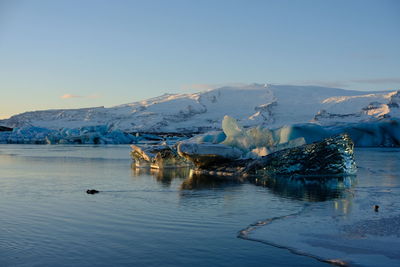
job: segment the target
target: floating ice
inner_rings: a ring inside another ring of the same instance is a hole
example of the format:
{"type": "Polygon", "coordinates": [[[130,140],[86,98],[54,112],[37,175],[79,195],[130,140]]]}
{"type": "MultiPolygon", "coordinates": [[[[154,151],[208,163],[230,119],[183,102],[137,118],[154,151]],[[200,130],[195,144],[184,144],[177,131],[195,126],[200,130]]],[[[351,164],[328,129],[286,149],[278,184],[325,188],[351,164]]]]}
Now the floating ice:
{"type": "Polygon", "coordinates": [[[209,143],[216,144],[221,143],[226,139],[226,135],[224,132],[220,131],[212,131],[204,134],[200,134],[195,136],[188,140],[187,141],[187,142],[196,143],[209,143]]]}
{"type": "Polygon", "coordinates": [[[222,128],[227,138],[221,143],[223,144],[239,148],[240,149],[245,152],[247,152],[259,147],[272,147],[276,143],[273,137],[272,133],[269,129],[258,127],[251,128],[246,130],[240,126],[234,118],[227,116],[225,116],[222,123],[222,128]]]}
{"type": "Polygon", "coordinates": [[[334,127],[332,127],[326,129],[332,133],[347,132],[353,140],[356,146],[361,147],[396,147],[400,146],[400,119],[388,119],[384,120],[373,122],[356,123],[346,124],[334,127]]]}
{"type": "Polygon", "coordinates": [[[225,116],[223,123],[223,130],[227,137],[222,143],[239,148],[245,152],[250,152],[247,156],[256,155],[261,156],[283,149],[311,143],[321,141],[326,138],[338,134],[347,133],[351,138],[357,147],[396,147],[400,146],[400,119],[387,119],[375,121],[356,123],[346,123],[333,126],[321,126],[313,123],[297,124],[291,125],[269,130],[258,127],[247,129],[242,128],[235,119],[225,116]]]}
{"type": "Polygon", "coordinates": [[[191,165],[190,163],[180,156],[179,156],[175,146],[161,145],[145,145],[139,146],[135,145],[131,145],[132,151],[131,156],[134,162],[134,167],[141,168],[153,168],[160,169],[172,167],[172,168],[181,167],[186,167],[191,165]]]}
{"type": "Polygon", "coordinates": [[[284,126],[273,131],[275,138],[279,140],[279,143],[284,143],[299,138],[304,138],[305,142],[309,144],[313,142],[319,141],[332,135],[330,132],[320,125],[308,123],[309,124],[296,124],[288,126],[284,126]]]}
{"type": "Polygon", "coordinates": [[[180,156],[187,159],[192,162],[197,166],[206,166],[211,163],[220,163],[229,162],[238,159],[242,156],[242,152],[238,149],[234,147],[229,146],[222,144],[209,144],[183,143],[178,144],[178,152],[180,156]]]}
{"type": "Polygon", "coordinates": [[[229,116],[225,116],[222,123],[222,128],[226,136],[225,140],[220,143],[240,149],[243,153],[243,157],[248,158],[255,158],[267,155],[273,152],[284,149],[302,145],[306,143],[305,139],[298,133],[289,135],[291,134],[288,128],[281,128],[277,131],[272,130],[258,126],[253,128],[245,129],[239,125],[235,119],[229,116]]]}
{"type": "Polygon", "coordinates": [[[274,130],[274,133],[281,142],[289,141],[299,137],[303,137],[307,143],[318,141],[330,136],[345,133],[349,134],[354,142],[356,147],[396,147],[400,146],[400,120],[396,119],[383,119],[385,120],[356,123],[345,123],[334,126],[325,127],[311,123],[286,126],[274,130]]]}

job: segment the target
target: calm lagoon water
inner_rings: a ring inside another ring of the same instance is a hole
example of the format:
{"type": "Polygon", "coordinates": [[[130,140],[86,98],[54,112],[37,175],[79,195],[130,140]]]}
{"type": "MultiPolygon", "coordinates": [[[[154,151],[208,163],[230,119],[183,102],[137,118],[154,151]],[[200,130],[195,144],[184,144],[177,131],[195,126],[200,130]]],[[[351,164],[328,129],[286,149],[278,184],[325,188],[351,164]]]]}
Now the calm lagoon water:
{"type": "MultiPolygon", "coordinates": [[[[329,266],[313,258],[294,254],[285,249],[239,238],[238,233],[252,224],[265,219],[296,213],[311,203],[320,203],[342,199],[351,199],[353,189],[371,182],[373,177],[364,180],[357,177],[356,181],[336,180],[327,185],[315,184],[310,186],[273,180],[248,182],[217,180],[205,177],[191,176],[188,169],[153,172],[131,169],[130,148],[126,145],[117,146],[27,145],[0,145],[0,266],[329,266]],[[96,189],[103,192],[95,195],[86,194],[86,189],[96,189]]],[[[381,155],[399,155],[399,150],[364,150],[357,150],[359,165],[372,166],[381,159],[381,155]]],[[[389,177],[385,181],[389,186],[398,186],[399,178],[389,177]]],[[[393,165],[393,159],[386,161],[393,165]]],[[[288,233],[291,227],[285,226],[288,233]]],[[[386,165],[381,160],[380,165],[386,165]]]]}

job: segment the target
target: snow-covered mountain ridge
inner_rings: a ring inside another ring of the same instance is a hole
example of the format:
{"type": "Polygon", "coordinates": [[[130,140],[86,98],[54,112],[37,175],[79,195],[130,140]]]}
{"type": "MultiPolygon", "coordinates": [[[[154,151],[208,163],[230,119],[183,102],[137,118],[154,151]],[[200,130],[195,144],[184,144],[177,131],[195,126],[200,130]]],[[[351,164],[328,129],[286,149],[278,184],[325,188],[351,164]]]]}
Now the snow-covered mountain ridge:
{"type": "Polygon", "coordinates": [[[400,91],[391,91],[369,92],[312,86],[270,85],[252,84],[247,86],[235,87],[224,87],[192,94],[167,94],[146,100],[108,108],[102,107],[35,111],[22,113],[0,121],[0,125],[11,127],[34,126],[52,129],[69,128],[97,125],[112,125],[112,128],[130,132],[202,132],[221,129],[221,122],[224,116],[228,115],[235,118],[244,126],[250,126],[261,125],[265,127],[273,128],[291,124],[311,122],[322,125],[334,125],[338,123],[372,121],[387,118],[400,118],[400,91]]]}

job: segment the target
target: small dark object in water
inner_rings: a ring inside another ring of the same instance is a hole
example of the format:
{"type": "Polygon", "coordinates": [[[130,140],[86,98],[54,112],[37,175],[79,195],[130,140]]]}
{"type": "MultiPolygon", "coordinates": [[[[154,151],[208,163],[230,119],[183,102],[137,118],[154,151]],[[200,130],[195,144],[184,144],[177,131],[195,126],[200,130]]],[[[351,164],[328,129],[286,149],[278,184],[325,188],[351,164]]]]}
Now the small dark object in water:
{"type": "Polygon", "coordinates": [[[99,193],[99,191],[94,189],[90,189],[85,192],[88,194],[95,194],[99,193]]]}
{"type": "Polygon", "coordinates": [[[378,205],[374,205],[374,211],[377,212],[379,211],[379,206],[378,205]]]}

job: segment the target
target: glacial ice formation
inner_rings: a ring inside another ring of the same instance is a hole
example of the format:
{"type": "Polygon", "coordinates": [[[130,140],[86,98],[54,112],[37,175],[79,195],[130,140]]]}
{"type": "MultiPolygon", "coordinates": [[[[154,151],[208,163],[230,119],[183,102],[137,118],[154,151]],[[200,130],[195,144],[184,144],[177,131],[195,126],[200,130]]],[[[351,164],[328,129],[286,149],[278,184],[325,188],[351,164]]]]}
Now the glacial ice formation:
{"type": "Polygon", "coordinates": [[[44,128],[36,127],[22,127],[20,128],[15,128],[11,131],[4,132],[0,132],[0,143],[23,144],[45,144],[47,137],[56,133],[56,131],[44,128]]]}
{"type": "Polygon", "coordinates": [[[333,134],[336,134],[342,132],[346,132],[350,135],[354,142],[356,146],[361,147],[400,147],[400,119],[387,119],[374,122],[368,122],[345,124],[337,126],[331,127],[326,127],[327,131],[333,134]]]}
{"type": "Polygon", "coordinates": [[[123,132],[119,130],[111,130],[107,125],[102,125],[98,126],[89,126],[78,128],[63,128],[60,130],[54,130],[36,127],[28,127],[14,128],[13,131],[5,132],[0,132],[0,143],[25,144],[124,144],[137,142],[138,138],[132,135],[123,132]]]}
{"type": "Polygon", "coordinates": [[[400,146],[400,119],[382,119],[384,120],[375,121],[352,123],[344,123],[333,126],[322,126],[310,123],[304,124],[297,124],[280,128],[274,130],[275,135],[278,135],[281,142],[291,140],[300,136],[305,138],[306,143],[309,143],[319,141],[326,137],[342,133],[346,133],[350,135],[351,138],[354,142],[356,147],[396,147],[400,146]]]}
{"type": "Polygon", "coordinates": [[[321,141],[326,138],[343,133],[347,133],[357,147],[396,147],[400,146],[400,120],[396,119],[388,119],[375,121],[356,123],[345,123],[334,126],[323,126],[311,123],[289,125],[274,129],[267,129],[259,126],[247,129],[240,126],[234,118],[225,115],[222,125],[223,132],[216,131],[196,136],[187,142],[202,143],[223,144],[240,149],[243,153],[243,158],[255,158],[266,155],[273,152],[288,148],[321,141]]]}
{"type": "MultiPolygon", "coordinates": [[[[210,141],[215,144],[217,143],[228,146],[239,149],[242,153],[242,158],[255,158],[263,156],[276,151],[305,144],[305,139],[301,136],[294,138],[282,138],[273,131],[259,126],[246,129],[239,125],[236,119],[229,116],[225,116],[222,122],[223,133],[219,132],[214,132],[214,137],[211,133],[193,138],[188,142],[207,143],[210,141]],[[225,139],[221,142],[221,141],[225,135],[225,139]]],[[[211,150],[214,147],[210,146],[211,150]]]]}

